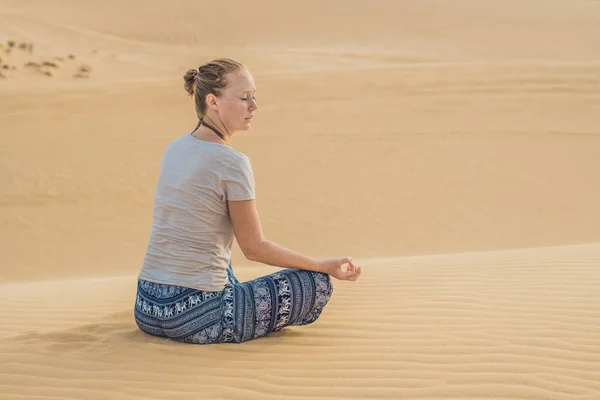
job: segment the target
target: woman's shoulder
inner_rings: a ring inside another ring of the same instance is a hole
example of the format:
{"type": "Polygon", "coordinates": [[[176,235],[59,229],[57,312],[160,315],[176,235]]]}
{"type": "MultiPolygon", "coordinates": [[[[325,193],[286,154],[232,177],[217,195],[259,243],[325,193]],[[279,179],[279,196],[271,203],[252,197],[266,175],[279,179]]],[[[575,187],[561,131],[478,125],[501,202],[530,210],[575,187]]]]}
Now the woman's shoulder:
{"type": "Polygon", "coordinates": [[[227,145],[220,143],[210,142],[198,139],[190,134],[186,134],[175,139],[167,146],[167,150],[169,147],[182,149],[191,147],[200,150],[203,155],[211,160],[210,164],[219,169],[251,169],[251,163],[249,158],[246,154],[227,145]]]}
{"type": "Polygon", "coordinates": [[[217,150],[221,151],[234,157],[241,158],[248,158],[245,154],[235,149],[230,146],[220,143],[207,141],[195,138],[192,134],[187,134],[174,140],[174,142],[187,140],[195,145],[217,150]]]}

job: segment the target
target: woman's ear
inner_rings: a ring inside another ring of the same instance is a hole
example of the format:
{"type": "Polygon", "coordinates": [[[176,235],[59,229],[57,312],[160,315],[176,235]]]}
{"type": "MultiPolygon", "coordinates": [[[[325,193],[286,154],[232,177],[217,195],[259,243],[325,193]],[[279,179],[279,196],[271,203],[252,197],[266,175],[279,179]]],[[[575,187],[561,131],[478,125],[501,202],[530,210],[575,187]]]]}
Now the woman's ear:
{"type": "Polygon", "coordinates": [[[216,111],[218,110],[218,102],[216,97],[213,93],[209,93],[206,98],[206,105],[212,109],[216,111]]]}

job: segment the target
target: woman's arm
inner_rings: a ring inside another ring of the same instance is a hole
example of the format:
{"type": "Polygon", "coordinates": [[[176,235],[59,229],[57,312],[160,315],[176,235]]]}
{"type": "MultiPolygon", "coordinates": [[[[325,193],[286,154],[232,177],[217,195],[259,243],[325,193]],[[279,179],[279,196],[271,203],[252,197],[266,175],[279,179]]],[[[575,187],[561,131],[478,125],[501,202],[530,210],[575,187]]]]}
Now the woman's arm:
{"type": "Polygon", "coordinates": [[[330,274],[338,279],[351,280],[356,280],[360,274],[361,268],[353,264],[350,257],[323,260],[314,259],[293,251],[264,238],[255,200],[246,200],[242,201],[229,201],[228,206],[234,232],[237,241],[244,255],[250,260],[284,268],[294,268],[330,274]],[[346,272],[340,268],[345,264],[349,264],[346,272]]]}
{"type": "Polygon", "coordinates": [[[263,233],[257,209],[255,200],[247,200],[243,201],[228,201],[229,211],[235,236],[240,247],[245,256],[250,260],[284,268],[295,268],[319,272],[323,272],[321,263],[317,260],[298,253],[265,239],[263,233]]]}

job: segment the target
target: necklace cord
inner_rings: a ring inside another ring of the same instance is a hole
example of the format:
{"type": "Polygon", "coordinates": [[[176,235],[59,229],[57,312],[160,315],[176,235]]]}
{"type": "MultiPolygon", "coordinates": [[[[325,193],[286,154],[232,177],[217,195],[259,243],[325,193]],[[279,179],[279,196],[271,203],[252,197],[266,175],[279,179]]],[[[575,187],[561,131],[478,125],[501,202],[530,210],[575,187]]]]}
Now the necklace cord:
{"type": "Polygon", "coordinates": [[[212,130],[218,136],[224,141],[226,142],[224,135],[215,128],[204,121],[202,120],[200,120],[196,129],[202,125],[203,125],[212,130]]]}

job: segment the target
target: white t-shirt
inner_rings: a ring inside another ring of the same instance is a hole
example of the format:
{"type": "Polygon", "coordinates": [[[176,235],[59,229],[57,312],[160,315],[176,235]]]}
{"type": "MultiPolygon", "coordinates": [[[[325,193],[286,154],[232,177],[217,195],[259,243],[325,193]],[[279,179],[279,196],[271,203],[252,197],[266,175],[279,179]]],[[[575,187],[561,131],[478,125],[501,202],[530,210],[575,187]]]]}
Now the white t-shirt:
{"type": "Polygon", "coordinates": [[[247,156],[224,144],[213,143],[197,139],[189,133],[176,139],[167,146],[164,152],[154,200],[152,230],[139,278],[154,282],[182,286],[207,291],[222,291],[227,282],[226,269],[230,263],[233,232],[227,200],[249,200],[255,198],[254,176],[250,162],[247,156]]]}

